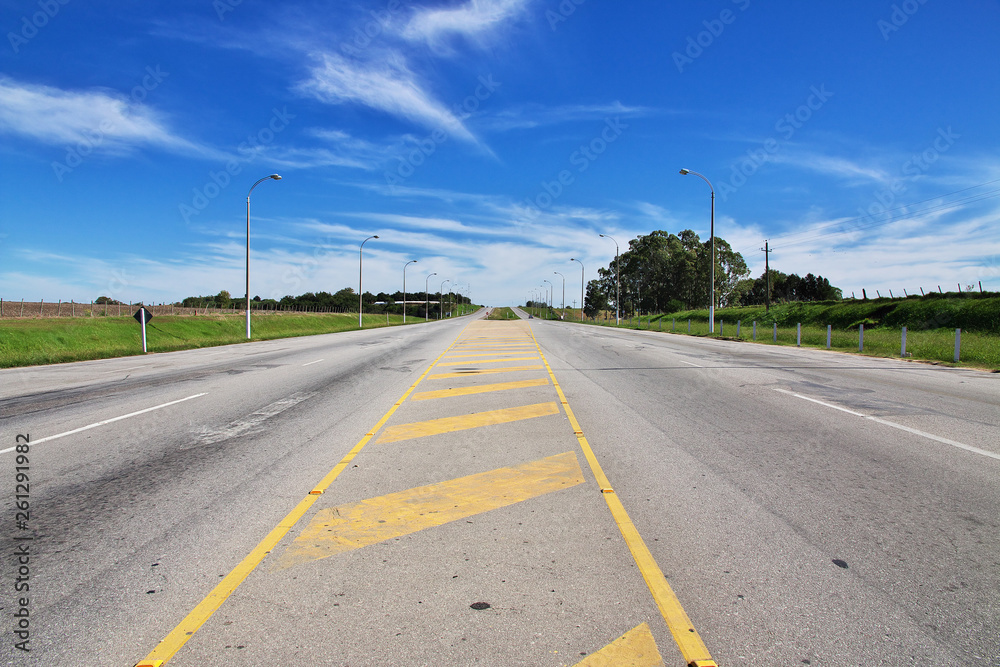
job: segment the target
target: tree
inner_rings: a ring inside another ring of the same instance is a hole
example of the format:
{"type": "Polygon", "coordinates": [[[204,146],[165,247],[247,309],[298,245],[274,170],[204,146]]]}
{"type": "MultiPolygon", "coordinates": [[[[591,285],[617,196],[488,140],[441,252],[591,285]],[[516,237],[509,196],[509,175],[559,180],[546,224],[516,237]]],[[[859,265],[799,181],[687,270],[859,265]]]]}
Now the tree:
{"type": "Polygon", "coordinates": [[[221,290],[214,298],[215,303],[215,307],[220,308],[230,308],[232,304],[232,300],[231,296],[229,292],[225,290],[221,290]]]}
{"type": "Polygon", "coordinates": [[[602,286],[601,280],[591,280],[587,282],[586,291],[584,313],[587,317],[595,318],[600,312],[609,309],[608,297],[602,286]]]}

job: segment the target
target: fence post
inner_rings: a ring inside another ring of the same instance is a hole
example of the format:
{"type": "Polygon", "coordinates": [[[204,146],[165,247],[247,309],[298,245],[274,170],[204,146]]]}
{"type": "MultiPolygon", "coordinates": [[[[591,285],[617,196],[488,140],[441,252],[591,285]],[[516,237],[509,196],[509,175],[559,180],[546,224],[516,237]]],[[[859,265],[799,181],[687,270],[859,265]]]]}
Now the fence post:
{"type": "Polygon", "coordinates": [[[724,322],[721,318],[720,321],[720,328],[719,335],[721,338],[724,334],[723,335],[724,327],[724,322]]]}
{"type": "Polygon", "coordinates": [[[23,317],[23,311],[24,299],[22,298],[21,300],[20,315],[18,316],[23,317]]]}
{"type": "Polygon", "coordinates": [[[741,324],[741,320],[737,320],[737,329],[736,336],[739,340],[740,336],[741,324]]]}
{"type": "Polygon", "coordinates": [[[43,315],[44,301],[44,299],[41,299],[40,304],[40,310],[39,312],[40,316],[43,315]]]}
{"type": "Polygon", "coordinates": [[[959,362],[960,357],[961,335],[961,329],[956,329],[955,334],[955,339],[954,360],[956,363],[959,362]]]}
{"type": "Polygon", "coordinates": [[[859,325],[859,352],[863,352],[864,334],[864,327],[863,323],[859,325]]]}
{"type": "Polygon", "coordinates": [[[62,316],[61,315],[61,299],[59,299],[58,302],[57,308],[57,312],[56,317],[62,316]]]}
{"type": "Polygon", "coordinates": [[[676,328],[676,318],[672,318],[672,331],[675,332],[676,328]]]}
{"type": "Polygon", "coordinates": [[[754,343],[756,341],[757,333],[757,322],[753,320],[753,339],[754,343]]]}
{"type": "Polygon", "coordinates": [[[692,320],[688,319],[688,334],[692,333],[691,332],[691,321],[692,320]]]}
{"type": "Polygon", "coordinates": [[[797,347],[801,347],[801,323],[797,323],[797,327],[796,342],[797,347]]]}
{"type": "Polygon", "coordinates": [[[831,348],[832,324],[827,326],[827,331],[826,348],[829,349],[831,348]]]}
{"type": "Polygon", "coordinates": [[[901,335],[901,357],[906,357],[906,347],[907,329],[903,325],[901,335]]]}
{"type": "Polygon", "coordinates": [[[775,321],[773,324],[773,342],[777,343],[777,324],[775,321]]]}

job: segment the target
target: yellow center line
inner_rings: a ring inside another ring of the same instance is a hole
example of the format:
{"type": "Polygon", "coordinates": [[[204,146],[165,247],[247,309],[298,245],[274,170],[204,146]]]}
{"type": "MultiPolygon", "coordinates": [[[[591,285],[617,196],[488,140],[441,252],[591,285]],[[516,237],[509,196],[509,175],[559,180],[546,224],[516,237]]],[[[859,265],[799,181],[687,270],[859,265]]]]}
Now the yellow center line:
{"type": "Polygon", "coordinates": [[[459,520],[581,484],[585,481],[575,452],[571,451],[528,463],[498,469],[320,510],[301,533],[288,547],[275,566],[280,569],[328,557],[459,520]]]}
{"type": "Polygon", "coordinates": [[[442,418],[387,427],[375,443],[381,444],[458,431],[558,414],[559,410],[555,402],[543,403],[442,418]]]}
{"type": "Polygon", "coordinates": [[[586,438],[557,380],[540,347],[535,339],[536,346],[583,452],[600,487],[607,504],[642,574],[653,597],[687,664],[696,667],[715,667],[716,665],[709,652],[690,620],[627,512],[615,493],[586,438]]]}
{"type": "Polygon", "coordinates": [[[453,347],[449,346],[403,394],[376,424],[320,482],[279,523],[233,570],[229,572],[203,600],[135,667],[159,667],[169,661],[221,606],[311,507],[323,492],[362,450],[374,435],[388,420],[427,375],[436,362],[453,347]]]}
{"type": "Polygon", "coordinates": [[[541,386],[546,386],[550,383],[547,377],[535,379],[464,387],[458,387],[441,390],[421,392],[412,395],[409,400],[416,401],[461,396],[541,386]]]}

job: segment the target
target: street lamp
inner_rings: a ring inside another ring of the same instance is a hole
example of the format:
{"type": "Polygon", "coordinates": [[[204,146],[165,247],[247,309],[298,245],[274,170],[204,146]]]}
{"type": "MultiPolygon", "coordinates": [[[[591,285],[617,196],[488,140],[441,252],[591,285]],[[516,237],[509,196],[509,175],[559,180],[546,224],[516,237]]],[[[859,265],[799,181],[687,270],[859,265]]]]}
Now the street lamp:
{"type": "Polygon", "coordinates": [[[571,258],[570,262],[574,261],[581,264],[581,321],[583,321],[584,315],[584,306],[585,284],[585,268],[583,263],[579,260],[571,258]]]}
{"type": "Polygon", "coordinates": [[[709,333],[714,333],[715,282],[714,284],[715,264],[715,249],[714,226],[714,188],[709,180],[703,174],[686,169],[681,169],[679,173],[683,175],[693,174],[700,177],[709,185],[711,192],[711,221],[710,225],[711,253],[710,284],[710,305],[709,309],[710,321],[710,328],[709,333]]]}
{"type": "Polygon", "coordinates": [[[364,245],[368,240],[379,239],[379,235],[374,235],[365,239],[361,244],[359,251],[359,328],[362,328],[363,294],[362,287],[362,254],[364,245]]]}
{"type": "Polygon", "coordinates": [[[403,273],[403,324],[407,323],[406,322],[406,268],[409,264],[413,263],[417,263],[417,260],[412,260],[404,264],[403,273]]]}
{"type": "MultiPolygon", "coordinates": [[[[548,295],[548,307],[551,311],[552,307],[552,297],[554,286],[549,280],[543,278],[543,282],[544,282],[549,284],[548,295]]],[[[549,313],[547,311],[547,318],[549,313]]]]}
{"type": "Polygon", "coordinates": [[[443,285],[447,283],[451,282],[450,279],[445,279],[447,280],[442,281],[440,289],[439,314],[439,320],[443,320],[443,307],[444,302],[443,285]]]}
{"type": "Polygon", "coordinates": [[[554,271],[554,274],[562,276],[562,309],[565,310],[565,276],[558,271],[554,271]]]}
{"type": "Polygon", "coordinates": [[[428,275],[425,280],[425,322],[429,321],[429,297],[428,288],[429,278],[438,274],[435,272],[428,275]]]}
{"type": "Polygon", "coordinates": [[[605,234],[598,235],[603,238],[607,238],[613,241],[616,246],[616,326],[620,325],[620,281],[619,258],[619,245],[615,239],[605,234]]]}
{"type": "Polygon", "coordinates": [[[249,283],[250,240],[250,196],[253,190],[262,182],[269,179],[277,180],[281,180],[281,176],[277,174],[273,174],[257,180],[249,190],[247,198],[247,233],[246,256],[246,336],[249,341],[251,337],[250,296],[249,283]]]}

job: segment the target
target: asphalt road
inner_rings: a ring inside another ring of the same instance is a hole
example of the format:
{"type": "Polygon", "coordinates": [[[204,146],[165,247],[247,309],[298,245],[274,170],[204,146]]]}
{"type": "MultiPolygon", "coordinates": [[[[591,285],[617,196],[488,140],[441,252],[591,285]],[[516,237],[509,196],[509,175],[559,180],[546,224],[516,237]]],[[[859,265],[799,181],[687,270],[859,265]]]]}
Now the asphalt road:
{"type": "Polygon", "coordinates": [[[845,355],[534,321],[488,324],[463,320],[41,368],[0,371],[0,451],[15,447],[15,435],[30,433],[30,518],[20,530],[13,514],[16,451],[0,453],[6,511],[0,531],[4,555],[30,549],[30,654],[15,649],[17,559],[4,558],[0,602],[6,623],[0,653],[10,664],[135,665],[179,635],[169,665],[574,665],[593,656],[632,656],[640,664],[685,664],[580,445],[588,443],[650,552],[718,665],[907,665],[1000,663],[1000,375],[845,355]],[[235,582],[217,608],[190,623],[214,588],[235,582]],[[271,534],[275,539],[250,567],[245,559],[271,534]],[[585,441],[568,420],[570,405],[585,441]],[[539,347],[551,370],[539,368],[539,347]]]}

